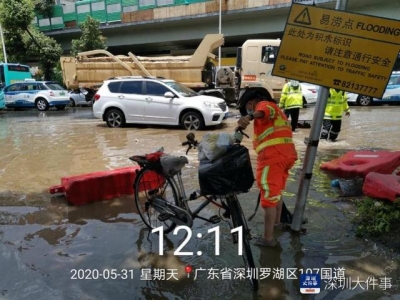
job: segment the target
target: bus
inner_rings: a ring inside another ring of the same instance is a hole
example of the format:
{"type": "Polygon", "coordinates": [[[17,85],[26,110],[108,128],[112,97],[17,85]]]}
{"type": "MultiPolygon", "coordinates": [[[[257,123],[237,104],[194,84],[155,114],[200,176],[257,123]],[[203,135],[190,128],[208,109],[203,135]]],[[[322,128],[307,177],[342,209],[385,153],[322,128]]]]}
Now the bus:
{"type": "Polygon", "coordinates": [[[3,88],[10,84],[18,82],[23,81],[28,78],[32,78],[32,75],[30,71],[30,66],[13,63],[0,63],[0,109],[5,108],[5,101],[4,97],[3,88]]]}

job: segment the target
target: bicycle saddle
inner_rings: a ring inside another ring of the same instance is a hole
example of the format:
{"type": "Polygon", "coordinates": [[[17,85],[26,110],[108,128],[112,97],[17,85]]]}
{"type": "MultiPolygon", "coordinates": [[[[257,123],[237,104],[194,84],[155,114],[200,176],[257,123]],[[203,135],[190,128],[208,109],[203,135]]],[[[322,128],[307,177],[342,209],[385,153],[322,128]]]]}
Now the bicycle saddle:
{"type": "Polygon", "coordinates": [[[164,155],[163,155],[160,160],[163,171],[169,176],[173,176],[180,172],[185,165],[189,163],[188,159],[184,156],[164,155]]]}

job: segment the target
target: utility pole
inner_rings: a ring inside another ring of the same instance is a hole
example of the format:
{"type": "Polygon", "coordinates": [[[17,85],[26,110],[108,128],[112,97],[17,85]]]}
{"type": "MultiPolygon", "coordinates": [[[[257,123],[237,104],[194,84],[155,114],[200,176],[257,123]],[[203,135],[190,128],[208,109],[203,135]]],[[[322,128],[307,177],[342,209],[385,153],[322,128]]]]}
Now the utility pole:
{"type": "Polygon", "coordinates": [[[1,24],[0,25],[0,37],[2,41],[3,54],[4,58],[4,62],[7,63],[7,57],[5,45],[3,32],[1,24]]]}
{"type": "MultiPolygon", "coordinates": [[[[222,32],[222,0],[219,0],[219,34],[223,33],[222,32]]],[[[221,45],[218,50],[218,71],[221,67],[221,45]]]]}
{"type": "MultiPolygon", "coordinates": [[[[313,124],[310,133],[304,160],[302,174],[299,185],[291,228],[294,231],[300,231],[306,203],[310,183],[318,145],[326,106],[329,94],[329,89],[326,87],[320,87],[313,117],[313,124]]],[[[343,11],[347,9],[348,0],[337,0],[335,9],[343,11]]]]}

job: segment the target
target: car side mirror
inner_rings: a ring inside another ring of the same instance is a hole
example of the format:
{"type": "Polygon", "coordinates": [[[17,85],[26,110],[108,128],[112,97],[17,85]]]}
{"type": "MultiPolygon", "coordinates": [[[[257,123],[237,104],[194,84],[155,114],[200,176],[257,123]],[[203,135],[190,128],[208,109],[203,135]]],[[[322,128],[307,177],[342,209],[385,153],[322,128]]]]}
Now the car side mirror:
{"type": "Polygon", "coordinates": [[[170,99],[177,97],[171,92],[166,92],[164,95],[165,98],[172,98],[170,99]]]}

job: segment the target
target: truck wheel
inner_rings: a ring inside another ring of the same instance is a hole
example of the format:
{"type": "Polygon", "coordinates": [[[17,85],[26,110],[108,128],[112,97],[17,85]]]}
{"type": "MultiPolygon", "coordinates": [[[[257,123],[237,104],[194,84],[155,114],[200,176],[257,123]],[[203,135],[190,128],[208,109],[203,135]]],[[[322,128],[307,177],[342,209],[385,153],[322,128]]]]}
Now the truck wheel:
{"type": "Polygon", "coordinates": [[[42,98],[40,98],[36,100],[35,104],[36,108],[40,111],[47,111],[49,108],[48,102],[44,99],[42,98]]]}
{"type": "Polygon", "coordinates": [[[114,128],[123,127],[125,124],[125,117],[121,110],[117,109],[110,109],[106,114],[106,118],[105,116],[106,122],[108,127],[114,128]]]}
{"type": "Polygon", "coordinates": [[[372,98],[368,96],[359,95],[357,99],[357,104],[361,106],[367,106],[372,105],[372,98]]]}
{"type": "Polygon", "coordinates": [[[200,130],[204,128],[205,126],[203,118],[199,113],[192,111],[185,113],[181,119],[181,125],[184,129],[192,131],[196,130],[200,130]]]}

